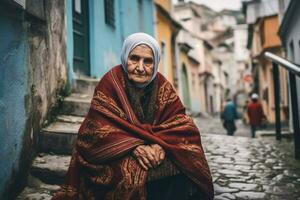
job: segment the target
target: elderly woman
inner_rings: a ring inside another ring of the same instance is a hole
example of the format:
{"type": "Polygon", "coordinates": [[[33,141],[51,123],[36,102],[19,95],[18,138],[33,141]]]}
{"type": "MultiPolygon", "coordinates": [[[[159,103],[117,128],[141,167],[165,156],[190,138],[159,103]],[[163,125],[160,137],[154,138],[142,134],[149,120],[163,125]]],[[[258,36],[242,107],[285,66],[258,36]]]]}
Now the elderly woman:
{"type": "Polygon", "coordinates": [[[192,119],[185,114],[185,109],[172,86],[161,74],[157,72],[160,59],[160,50],[157,41],[146,33],[136,33],[131,35],[124,41],[121,58],[122,65],[115,66],[107,73],[103,77],[95,89],[89,112],[80,128],[67,175],[66,182],[54,196],[52,200],[111,200],[115,199],[126,200],[138,200],[142,199],[153,200],[171,200],[213,199],[213,187],[209,168],[201,144],[199,132],[192,119]]]}

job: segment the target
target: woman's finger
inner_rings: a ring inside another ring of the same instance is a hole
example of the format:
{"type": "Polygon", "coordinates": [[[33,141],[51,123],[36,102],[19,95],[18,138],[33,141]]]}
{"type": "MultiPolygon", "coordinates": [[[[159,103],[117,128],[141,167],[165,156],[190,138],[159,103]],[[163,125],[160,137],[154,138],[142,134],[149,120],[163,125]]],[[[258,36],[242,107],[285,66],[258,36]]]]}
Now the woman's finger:
{"type": "Polygon", "coordinates": [[[156,157],[156,151],[149,146],[149,148],[147,150],[147,157],[150,162],[154,168],[155,167],[158,165],[157,155],[156,157]]]}
{"type": "Polygon", "coordinates": [[[147,171],[148,169],[148,168],[140,158],[137,158],[138,163],[140,164],[143,169],[147,171]]]}
{"type": "Polygon", "coordinates": [[[164,160],[165,156],[165,151],[162,149],[161,148],[159,155],[160,162],[164,160]]]}
{"type": "Polygon", "coordinates": [[[145,145],[141,145],[137,147],[133,152],[134,157],[135,157],[143,168],[143,169],[148,170],[148,168],[152,168],[152,167],[150,163],[146,157],[147,157],[146,151],[145,149],[145,145]]]}
{"type": "Polygon", "coordinates": [[[163,149],[160,145],[156,144],[154,144],[150,146],[154,149],[155,153],[155,157],[158,164],[160,164],[163,160],[165,157],[165,153],[163,149]]]}
{"type": "Polygon", "coordinates": [[[152,164],[151,163],[147,157],[143,156],[140,157],[144,164],[149,168],[153,168],[152,164]]]}
{"type": "Polygon", "coordinates": [[[155,153],[155,158],[158,165],[161,163],[161,159],[160,156],[161,158],[160,151],[156,150],[155,153]]]}

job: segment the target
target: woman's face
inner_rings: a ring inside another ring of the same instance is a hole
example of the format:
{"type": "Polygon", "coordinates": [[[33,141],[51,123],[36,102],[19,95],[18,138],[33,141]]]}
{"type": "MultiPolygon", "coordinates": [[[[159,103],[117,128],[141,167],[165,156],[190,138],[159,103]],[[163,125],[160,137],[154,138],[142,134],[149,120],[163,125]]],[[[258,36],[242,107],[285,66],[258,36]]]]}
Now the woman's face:
{"type": "Polygon", "coordinates": [[[138,45],[131,51],[128,57],[127,63],[128,79],[132,81],[139,84],[143,84],[146,83],[151,80],[154,70],[154,59],[153,54],[151,48],[146,45],[138,45]]]}

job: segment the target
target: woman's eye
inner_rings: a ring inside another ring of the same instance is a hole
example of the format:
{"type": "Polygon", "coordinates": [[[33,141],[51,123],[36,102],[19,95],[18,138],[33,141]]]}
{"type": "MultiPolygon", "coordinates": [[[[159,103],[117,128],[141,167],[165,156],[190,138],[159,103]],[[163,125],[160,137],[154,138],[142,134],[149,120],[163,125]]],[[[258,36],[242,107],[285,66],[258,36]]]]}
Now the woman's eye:
{"type": "Polygon", "coordinates": [[[130,60],[135,61],[133,62],[138,62],[140,58],[139,56],[132,55],[131,57],[130,55],[130,60]]]}
{"type": "Polygon", "coordinates": [[[151,58],[145,58],[144,61],[144,63],[149,65],[152,64],[153,64],[153,59],[151,58]]]}

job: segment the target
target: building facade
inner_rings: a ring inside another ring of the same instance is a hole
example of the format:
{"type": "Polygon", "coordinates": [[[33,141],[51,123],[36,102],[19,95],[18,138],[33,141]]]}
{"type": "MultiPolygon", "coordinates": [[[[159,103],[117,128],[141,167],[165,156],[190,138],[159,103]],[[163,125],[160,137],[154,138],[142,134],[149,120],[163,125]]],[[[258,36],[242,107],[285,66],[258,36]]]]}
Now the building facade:
{"type": "Polygon", "coordinates": [[[70,79],[71,80],[77,77],[89,77],[98,78],[114,66],[120,63],[120,56],[123,40],[129,35],[136,32],[144,32],[154,36],[155,34],[154,25],[154,4],[152,0],[125,1],[121,0],[92,0],[88,1],[82,0],[66,0],[67,30],[67,37],[68,63],[70,79]]]}
{"type": "Polygon", "coordinates": [[[175,21],[172,15],[172,4],[171,0],[155,0],[155,4],[156,20],[155,24],[156,34],[155,34],[161,48],[161,61],[159,67],[159,71],[172,83],[175,88],[179,88],[178,87],[177,65],[176,53],[177,49],[176,42],[176,38],[178,33],[181,28],[181,25],[175,21]]]}
{"type": "Polygon", "coordinates": [[[1,60],[0,67],[0,112],[0,165],[1,169],[0,176],[0,199],[13,199],[22,188],[25,183],[25,175],[26,175],[37,147],[38,134],[45,120],[49,117],[49,113],[55,112],[56,103],[59,96],[64,95],[67,87],[67,80],[65,26],[65,2],[57,0],[51,1],[18,1],[6,0],[0,2],[0,56],[1,60]]]}
{"type": "Polygon", "coordinates": [[[191,109],[191,98],[190,89],[191,85],[189,77],[190,77],[189,59],[188,55],[191,50],[193,45],[192,44],[190,38],[190,34],[187,30],[183,29],[181,29],[179,33],[177,38],[177,42],[179,50],[178,55],[178,66],[177,73],[179,78],[178,81],[178,92],[184,105],[187,107],[185,108],[191,109]]]}
{"type": "Polygon", "coordinates": [[[252,76],[249,61],[250,56],[249,51],[247,48],[248,31],[248,27],[247,24],[239,24],[234,27],[233,33],[234,41],[234,51],[233,49],[236,69],[236,86],[235,90],[236,90],[234,98],[239,112],[243,112],[248,99],[248,97],[251,92],[252,76]]]}
{"type": "MultiPolygon", "coordinates": [[[[280,25],[279,34],[283,45],[286,51],[286,58],[291,61],[299,65],[300,63],[300,15],[299,11],[300,7],[300,2],[295,0],[284,1],[280,0],[279,3],[281,13],[280,17],[281,21],[280,25]]],[[[291,99],[296,100],[298,105],[298,110],[299,118],[300,120],[300,112],[299,114],[300,106],[300,78],[296,76],[296,86],[297,96],[291,96],[291,93],[289,96],[290,102],[291,99]]],[[[292,109],[295,109],[290,105],[290,113],[292,113],[292,109]]],[[[300,125],[300,121],[299,120],[294,123],[300,125]]],[[[292,119],[293,120],[298,120],[296,119],[292,119]]],[[[292,118],[292,114],[291,117],[292,118]]]]}
{"type": "MultiPolygon", "coordinates": [[[[192,112],[213,113],[215,108],[215,101],[213,81],[214,79],[212,72],[212,67],[213,59],[212,61],[211,51],[212,47],[207,41],[202,38],[201,26],[203,18],[199,9],[199,5],[192,2],[180,2],[174,6],[175,14],[175,18],[181,23],[184,28],[188,33],[183,32],[181,41],[178,42],[183,44],[183,40],[187,40],[187,43],[191,45],[191,49],[188,53],[189,60],[188,65],[186,65],[188,78],[190,99],[190,108],[192,112]]],[[[178,72],[182,73],[181,70],[178,72]]]]}
{"type": "MultiPolygon", "coordinates": [[[[278,1],[263,0],[265,1],[251,1],[245,4],[246,8],[247,23],[250,24],[248,45],[252,62],[253,84],[253,91],[259,94],[267,118],[270,123],[275,123],[275,115],[274,86],[273,79],[274,81],[272,63],[263,57],[264,52],[269,51],[279,56],[283,56],[283,52],[280,39],[278,35],[279,23],[278,13],[279,13],[278,1]]],[[[285,70],[280,69],[279,73],[281,86],[281,120],[285,122],[288,118],[287,78],[285,70]]]]}

